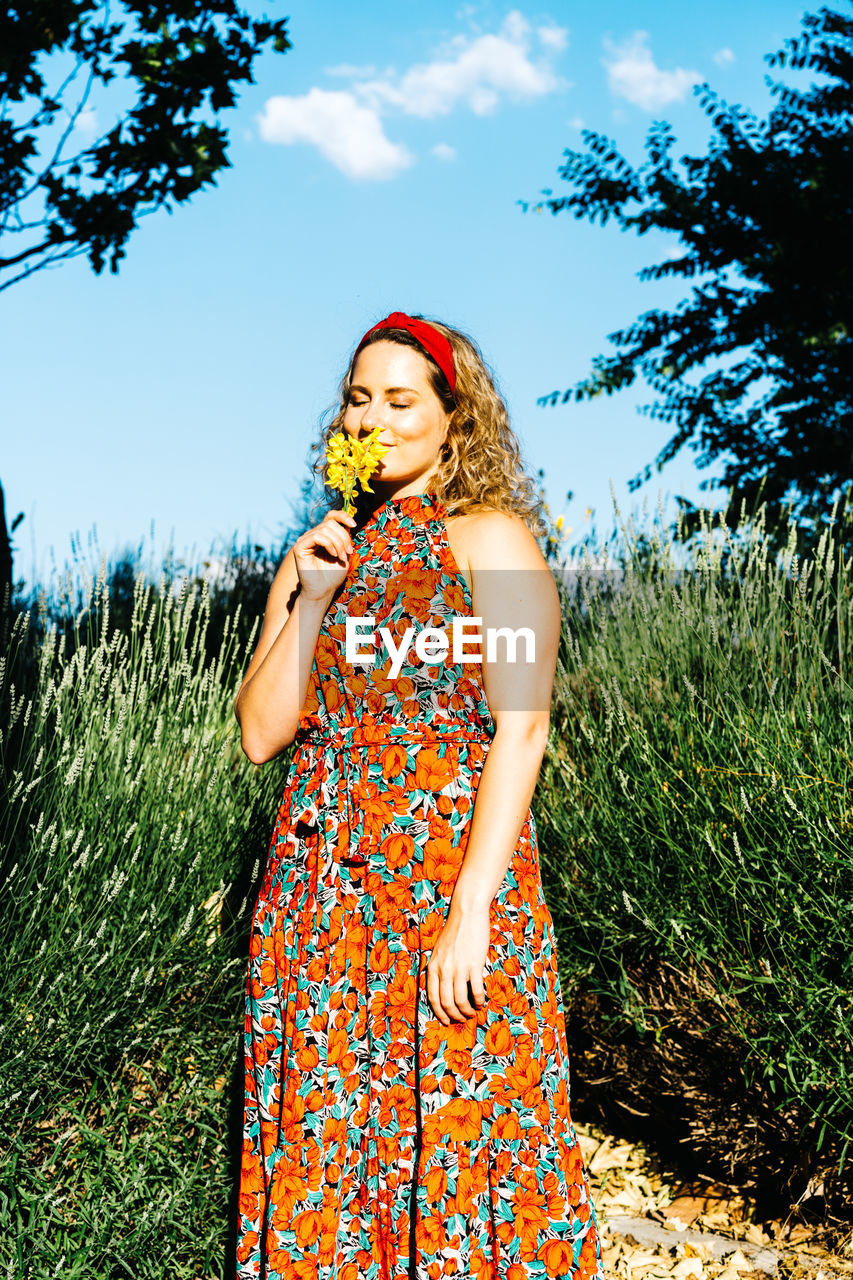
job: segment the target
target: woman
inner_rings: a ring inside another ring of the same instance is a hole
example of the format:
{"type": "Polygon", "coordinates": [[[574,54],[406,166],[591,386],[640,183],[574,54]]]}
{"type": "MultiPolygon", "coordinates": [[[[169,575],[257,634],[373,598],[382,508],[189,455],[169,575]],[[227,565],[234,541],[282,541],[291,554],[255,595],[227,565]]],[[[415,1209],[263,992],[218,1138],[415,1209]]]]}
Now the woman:
{"type": "Polygon", "coordinates": [[[363,336],[342,384],[341,404],[318,449],[340,430],[361,441],[377,428],[387,451],[352,517],[335,508],[293,544],[272,583],[262,631],[235,705],[244,751],[257,764],[296,744],[254,918],[246,996],[246,1089],[237,1273],[241,1280],[425,1280],[454,1275],[506,1280],[559,1276],[601,1280],[600,1243],[582,1155],[570,1117],[568,1052],[551,916],[543,899],[531,799],[545,749],[560,624],[558,593],[532,530],[541,530],[533,485],[525,475],[503,403],[472,340],[446,325],[395,312],[363,336]],[[534,632],[535,661],[512,661],[506,645],[478,664],[477,635],[506,625],[534,632]],[[451,652],[436,634],[450,635],[455,619],[469,620],[462,649],[451,652]],[[432,625],[419,655],[411,636],[432,625]],[[346,622],[359,624],[355,648],[346,622]]]}

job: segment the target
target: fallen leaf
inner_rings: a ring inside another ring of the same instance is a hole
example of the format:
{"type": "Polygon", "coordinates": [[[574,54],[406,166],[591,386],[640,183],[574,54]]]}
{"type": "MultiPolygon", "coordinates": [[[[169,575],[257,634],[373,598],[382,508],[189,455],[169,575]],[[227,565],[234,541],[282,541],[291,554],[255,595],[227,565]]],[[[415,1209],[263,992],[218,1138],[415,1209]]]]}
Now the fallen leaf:
{"type": "Polygon", "coordinates": [[[671,1274],[679,1280],[684,1280],[689,1275],[694,1275],[701,1278],[704,1272],[703,1262],[698,1258],[694,1257],[687,1257],[676,1263],[672,1270],[671,1274]]]}

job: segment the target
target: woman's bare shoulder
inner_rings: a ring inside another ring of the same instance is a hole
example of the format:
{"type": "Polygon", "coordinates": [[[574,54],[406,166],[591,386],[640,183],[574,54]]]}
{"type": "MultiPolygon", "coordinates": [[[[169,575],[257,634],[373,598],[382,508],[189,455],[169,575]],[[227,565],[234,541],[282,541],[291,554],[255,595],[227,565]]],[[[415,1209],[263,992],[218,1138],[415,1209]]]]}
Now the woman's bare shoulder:
{"type": "Polygon", "coordinates": [[[524,520],[516,512],[494,509],[482,509],[447,519],[448,537],[452,534],[454,555],[457,545],[468,569],[510,567],[539,568],[547,566],[534,535],[524,520]]]}

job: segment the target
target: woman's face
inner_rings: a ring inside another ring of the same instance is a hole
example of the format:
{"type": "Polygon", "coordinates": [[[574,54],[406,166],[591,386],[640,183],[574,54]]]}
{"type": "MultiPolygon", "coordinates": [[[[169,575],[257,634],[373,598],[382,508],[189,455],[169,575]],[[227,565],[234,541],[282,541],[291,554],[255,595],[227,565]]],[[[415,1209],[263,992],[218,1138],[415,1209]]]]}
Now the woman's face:
{"type": "Polygon", "coordinates": [[[379,442],[390,446],[369,482],[375,492],[400,494],[421,492],[425,478],[435,471],[449,420],[429,381],[429,367],[425,358],[416,350],[393,342],[379,341],[369,345],[358,354],[353,370],[352,382],[342,426],[349,435],[361,440],[379,426],[379,442]]]}

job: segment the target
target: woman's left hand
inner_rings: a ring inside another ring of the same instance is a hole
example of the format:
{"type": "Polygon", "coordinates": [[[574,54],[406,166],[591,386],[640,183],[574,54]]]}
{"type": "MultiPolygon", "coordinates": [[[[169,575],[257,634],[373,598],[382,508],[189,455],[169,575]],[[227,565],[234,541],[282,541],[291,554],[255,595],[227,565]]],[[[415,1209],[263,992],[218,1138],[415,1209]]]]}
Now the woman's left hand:
{"type": "Polygon", "coordinates": [[[439,1021],[445,1026],[453,1020],[463,1021],[472,1016],[486,1003],[484,976],[490,941],[489,908],[484,908],[464,914],[455,912],[451,907],[446,921],[438,937],[427,967],[427,992],[430,1003],[439,1021]],[[474,1002],[473,1007],[468,996],[469,982],[474,1002]]]}

